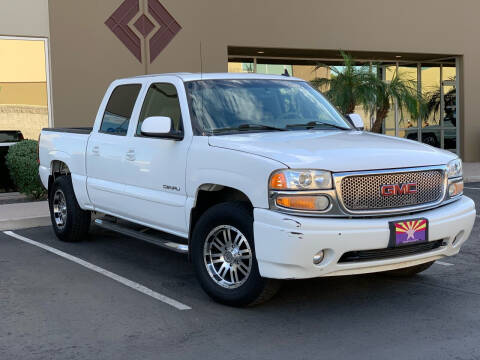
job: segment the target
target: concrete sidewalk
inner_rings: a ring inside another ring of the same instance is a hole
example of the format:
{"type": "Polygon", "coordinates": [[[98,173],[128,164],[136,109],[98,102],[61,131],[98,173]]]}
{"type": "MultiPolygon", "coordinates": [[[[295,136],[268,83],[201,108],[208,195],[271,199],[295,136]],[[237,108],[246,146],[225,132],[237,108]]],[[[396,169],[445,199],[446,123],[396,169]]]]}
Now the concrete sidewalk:
{"type": "Polygon", "coordinates": [[[479,161],[474,163],[463,163],[463,169],[464,181],[469,183],[470,182],[480,182],[480,165],[479,161]]]}
{"type": "Polygon", "coordinates": [[[31,227],[50,225],[50,218],[48,205],[48,201],[38,201],[36,202],[28,202],[9,204],[0,205],[0,230],[12,230],[31,227]]]}

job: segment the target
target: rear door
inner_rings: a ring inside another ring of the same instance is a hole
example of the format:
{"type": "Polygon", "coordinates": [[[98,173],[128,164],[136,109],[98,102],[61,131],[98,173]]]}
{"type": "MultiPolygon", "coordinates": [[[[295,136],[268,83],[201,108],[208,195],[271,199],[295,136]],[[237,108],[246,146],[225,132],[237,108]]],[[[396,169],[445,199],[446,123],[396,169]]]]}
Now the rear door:
{"type": "Polygon", "coordinates": [[[183,82],[179,78],[166,76],[144,85],[146,94],[136,123],[132,135],[127,138],[127,150],[131,155],[123,176],[126,177],[125,190],[129,197],[130,218],[134,218],[155,228],[184,236],[188,233],[185,213],[186,193],[185,181],[187,152],[191,142],[192,136],[190,122],[185,119],[188,114],[188,109],[183,82]],[[171,118],[173,123],[173,129],[184,131],[184,137],[181,141],[163,138],[145,136],[141,134],[141,125],[146,118],[153,116],[166,116],[171,118]]]}
{"type": "Polygon", "coordinates": [[[129,157],[128,152],[127,135],[131,120],[141,102],[138,99],[143,84],[138,83],[114,84],[108,91],[100,109],[104,108],[103,112],[99,112],[95,126],[88,141],[86,157],[87,175],[87,189],[91,202],[96,210],[116,215],[125,216],[128,212],[128,198],[125,194],[125,167],[129,157]]]}

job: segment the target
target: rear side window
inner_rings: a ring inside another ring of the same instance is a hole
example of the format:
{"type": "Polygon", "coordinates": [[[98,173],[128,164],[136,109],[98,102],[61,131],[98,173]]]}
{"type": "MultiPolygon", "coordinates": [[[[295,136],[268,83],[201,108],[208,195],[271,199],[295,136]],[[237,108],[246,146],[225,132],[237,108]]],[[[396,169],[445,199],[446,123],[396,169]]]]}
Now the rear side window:
{"type": "Polygon", "coordinates": [[[126,136],[134,106],[141,88],[141,84],[129,84],[127,85],[121,85],[115,88],[110,97],[101,123],[100,132],[115,135],[126,136]]]}
{"type": "Polygon", "coordinates": [[[141,127],[143,122],[147,117],[160,116],[170,117],[172,120],[172,130],[182,130],[182,123],[180,106],[177,91],[173,84],[165,83],[157,83],[151,85],[147,93],[139,118],[136,134],[137,136],[141,136],[141,127]]]}

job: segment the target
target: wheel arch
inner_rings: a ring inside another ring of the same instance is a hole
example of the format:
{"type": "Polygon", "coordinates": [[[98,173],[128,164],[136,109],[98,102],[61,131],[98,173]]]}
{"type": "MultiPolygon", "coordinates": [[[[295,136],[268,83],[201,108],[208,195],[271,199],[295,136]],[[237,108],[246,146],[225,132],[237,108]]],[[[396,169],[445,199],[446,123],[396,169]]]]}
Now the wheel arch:
{"type": "Polygon", "coordinates": [[[53,182],[60,176],[65,176],[71,174],[68,164],[61,160],[52,160],[50,164],[50,173],[48,181],[48,189],[49,197],[52,188],[53,182]]]}
{"type": "Polygon", "coordinates": [[[246,193],[236,188],[218,184],[210,183],[204,183],[197,188],[193,205],[190,211],[189,228],[189,239],[191,239],[194,228],[199,219],[203,213],[213,206],[225,202],[244,202],[253,213],[253,203],[246,193]]]}
{"type": "Polygon", "coordinates": [[[58,178],[62,176],[69,176],[72,183],[73,191],[79,205],[83,210],[92,210],[88,205],[90,202],[86,190],[86,177],[82,175],[78,175],[70,165],[69,162],[64,159],[56,159],[51,161],[50,166],[50,172],[48,180],[48,194],[50,199],[50,194],[54,181],[58,178]]]}

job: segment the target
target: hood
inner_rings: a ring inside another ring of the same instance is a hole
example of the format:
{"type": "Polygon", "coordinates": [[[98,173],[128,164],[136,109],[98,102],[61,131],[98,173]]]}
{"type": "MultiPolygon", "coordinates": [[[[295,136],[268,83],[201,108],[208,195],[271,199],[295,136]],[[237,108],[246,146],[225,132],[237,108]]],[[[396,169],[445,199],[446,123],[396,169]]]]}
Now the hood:
{"type": "Polygon", "coordinates": [[[307,168],[328,170],[334,172],[370,170],[438,165],[447,164],[450,160],[457,158],[455,154],[411,140],[359,131],[312,130],[304,131],[266,132],[211,136],[208,143],[212,146],[245,152],[276,160],[291,168],[307,168]]]}

